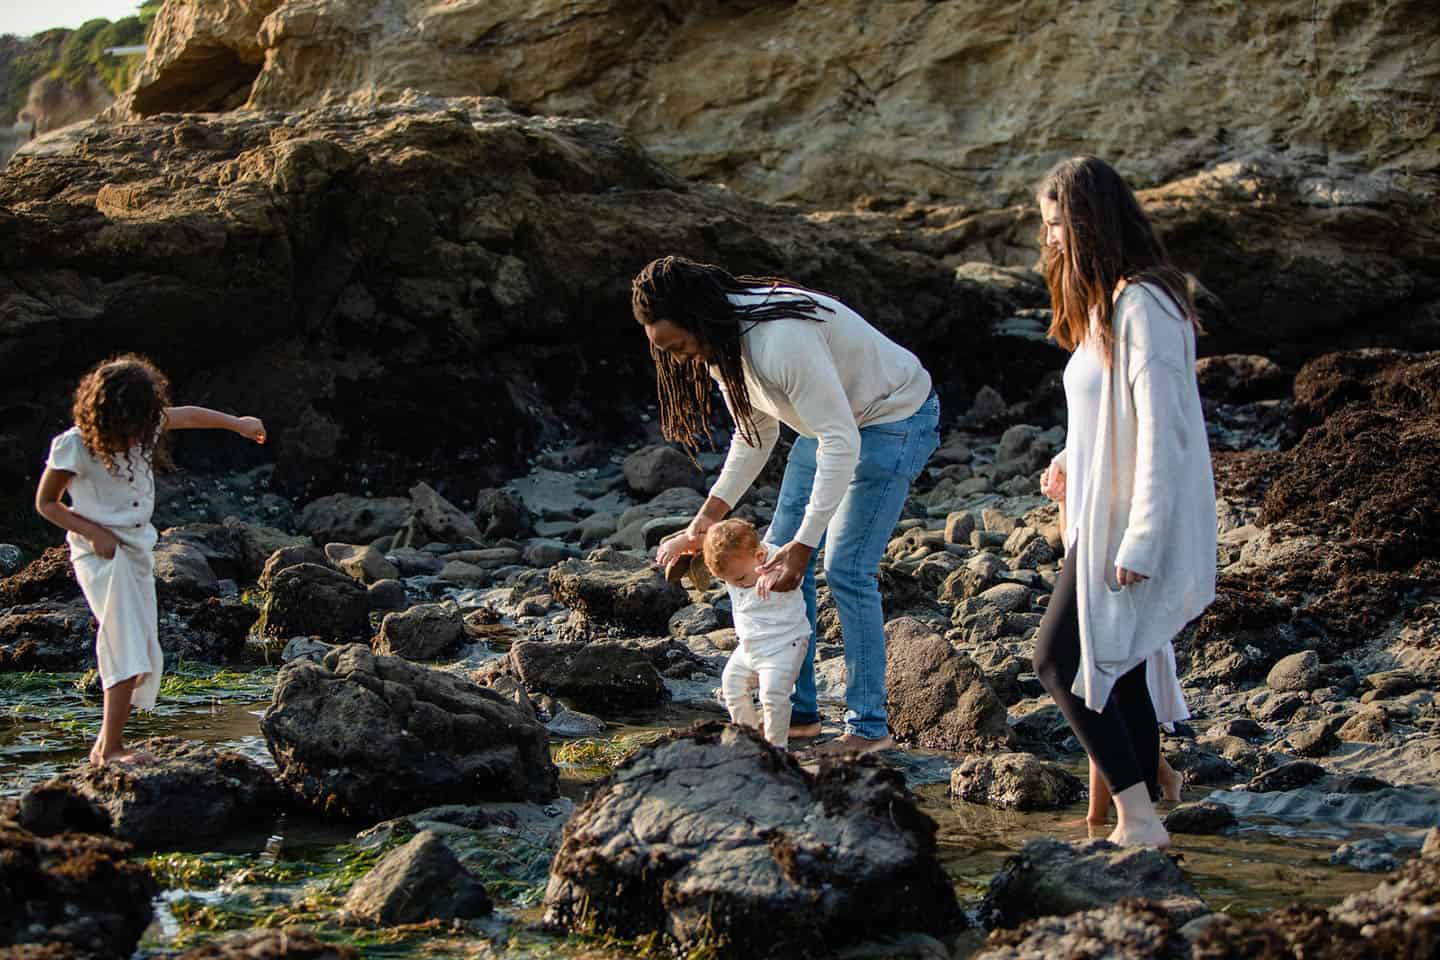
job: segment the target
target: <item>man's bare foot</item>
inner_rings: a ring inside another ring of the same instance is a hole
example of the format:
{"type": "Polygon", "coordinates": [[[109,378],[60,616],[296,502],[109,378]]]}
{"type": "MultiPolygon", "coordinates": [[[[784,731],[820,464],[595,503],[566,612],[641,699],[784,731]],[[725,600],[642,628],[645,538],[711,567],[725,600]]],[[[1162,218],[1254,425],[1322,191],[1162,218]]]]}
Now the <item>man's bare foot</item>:
{"type": "Polygon", "coordinates": [[[789,727],[788,738],[793,741],[798,740],[810,740],[819,736],[822,728],[821,722],[817,721],[813,723],[803,724],[793,724],[789,727]]]}
{"type": "Polygon", "coordinates": [[[1162,822],[1156,819],[1134,823],[1124,823],[1116,827],[1106,839],[1119,846],[1167,848],[1170,844],[1170,837],[1162,822]]]}
{"type": "Polygon", "coordinates": [[[894,739],[888,735],[879,739],[868,739],[852,733],[847,733],[835,739],[818,745],[806,753],[810,757],[816,758],[827,757],[856,756],[894,748],[894,739]]]}

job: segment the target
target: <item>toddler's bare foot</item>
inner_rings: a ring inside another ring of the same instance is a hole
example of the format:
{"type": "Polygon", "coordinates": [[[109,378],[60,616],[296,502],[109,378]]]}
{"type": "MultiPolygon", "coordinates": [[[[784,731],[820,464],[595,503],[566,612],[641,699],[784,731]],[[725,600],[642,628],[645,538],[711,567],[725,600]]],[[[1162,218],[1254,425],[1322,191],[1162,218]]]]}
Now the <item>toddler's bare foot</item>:
{"type": "Polygon", "coordinates": [[[1117,826],[1107,839],[1116,845],[1134,847],[1144,846],[1165,849],[1170,845],[1170,837],[1162,822],[1157,819],[1153,819],[1135,823],[1125,823],[1117,826]]]}

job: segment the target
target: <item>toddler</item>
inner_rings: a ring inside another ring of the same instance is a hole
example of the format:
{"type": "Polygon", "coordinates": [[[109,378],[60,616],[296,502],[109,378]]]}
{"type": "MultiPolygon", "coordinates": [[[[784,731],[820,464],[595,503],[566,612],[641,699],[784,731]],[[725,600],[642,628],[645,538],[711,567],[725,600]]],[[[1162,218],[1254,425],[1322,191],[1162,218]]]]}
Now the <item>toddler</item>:
{"type": "Polygon", "coordinates": [[[92,763],[145,762],[152,758],[124,748],[122,733],[131,708],[152,709],[157,698],[164,658],[159,644],[153,554],[158,535],[150,522],[155,500],[154,468],[169,466],[164,433],[173,429],[225,428],[262,444],[266,438],[263,422],[253,417],[236,418],[204,407],[169,407],[169,381],[146,359],[130,353],[101,363],[84,376],[75,392],[73,411],[75,426],[55,438],[36,495],[36,510],[65,531],[76,578],[99,625],[95,649],[104,693],[102,727],[89,756],[92,763]],[[60,500],[68,491],[69,507],[60,500]]]}
{"type": "Polygon", "coordinates": [[[798,590],[772,593],[760,583],[758,568],[777,552],[776,546],[762,542],[753,524],[733,518],[714,524],[706,533],[703,548],[706,565],[728,587],[738,644],[722,674],[722,696],[733,723],[759,728],[769,742],[782,750],[786,748],[791,714],[790,696],[806,653],[811,631],[803,594],[798,590]],[[764,724],[758,724],[751,690],[757,682],[764,724]]]}

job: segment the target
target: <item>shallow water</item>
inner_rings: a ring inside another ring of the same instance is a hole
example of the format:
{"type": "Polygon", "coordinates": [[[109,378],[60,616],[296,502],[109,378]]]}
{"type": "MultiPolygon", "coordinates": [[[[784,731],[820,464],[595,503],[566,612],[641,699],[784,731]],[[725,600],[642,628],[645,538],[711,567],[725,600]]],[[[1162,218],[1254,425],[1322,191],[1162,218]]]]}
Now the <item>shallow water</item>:
{"type": "MultiPolygon", "coordinates": [[[[517,836],[504,847],[476,852],[508,865],[496,878],[515,899],[477,932],[461,935],[438,929],[358,932],[333,923],[333,912],[344,887],[387,848],[377,840],[357,844],[350,827],[288,813],[264,829],[225,838],[202,855],[152,858],[171,879],[143,948],[164,949],[250,926],[295,922],[318,927],[323,936],[358,944],[369,955],[463,954],[547,957],[638,956],[635,946],[552,936],[534,930],[544,879],[544,853],[517,836]]],[[[1301,900],[1325,904],[1376,886],[1378,876],[1328,864],[1328,857],[1341,842],[1385,834],[1385,825],[1333,813],[1344,806],[1292,803],[1301,816],[1285,817],[1285,804],[1269,799],[1263,807],[1252,801],[1237,832],[1221,837],[1175,836],[1173,850],[1211,907],[1228,911],[1262,911],[1301,900]]],[[[938,822],[942,862],[964,903],[975,906],[1005,859],[1034,837],[1085,838],[1083,802],[1059,812],[1017,813],[952,801],[945,795],[953,757],[925,751],[891,751],[884,759],[903,771],[925,810],[938,822]]],[[[82,760],[99,724],[100,700],[76,674],[0,675],[0,794],[14,794],[82,760]]],[[[136,716],[133,737],[164,734],[200,740],[242,752],[273,769],[257,724],[275,677],[273,668],[244,674],[184,666],[154,714],[136,716]]],[[[717,714],[699,703],[672,703],[661,710],[616,721],[598,742],[551,744],[561,770],[561,795],[578,802],[620,754],[662,731],[717,714]]],[[[1212,797],[1238,805],[1229,792],[1190,788],[1186,801],[1212,797]]]]}

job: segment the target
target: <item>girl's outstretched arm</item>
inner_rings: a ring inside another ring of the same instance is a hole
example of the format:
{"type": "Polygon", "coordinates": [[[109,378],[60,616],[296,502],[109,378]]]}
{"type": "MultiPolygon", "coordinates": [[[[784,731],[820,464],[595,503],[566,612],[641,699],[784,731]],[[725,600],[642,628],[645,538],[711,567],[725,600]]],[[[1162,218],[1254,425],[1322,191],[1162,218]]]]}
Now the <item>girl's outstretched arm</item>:
{"type": "Polygon", "coordinates": [[[75,512],[59,499],[74,475],[69,471],[47,467],[42,474],[36,493],[35,508],[40,515],[55,525],[84,537],[91,542],[97,554],[106,559],[113,557],[119,541],[110,529],[75,512]]]}
{"type": "Polygon", "coordinates": [[[165,407],[164,425],[166,430],[201,429],[222,429],[229,430],[263,445],[267,438],[263,422],[257,417],[237,417],[207,408],[195,406],[165,407]]]}

